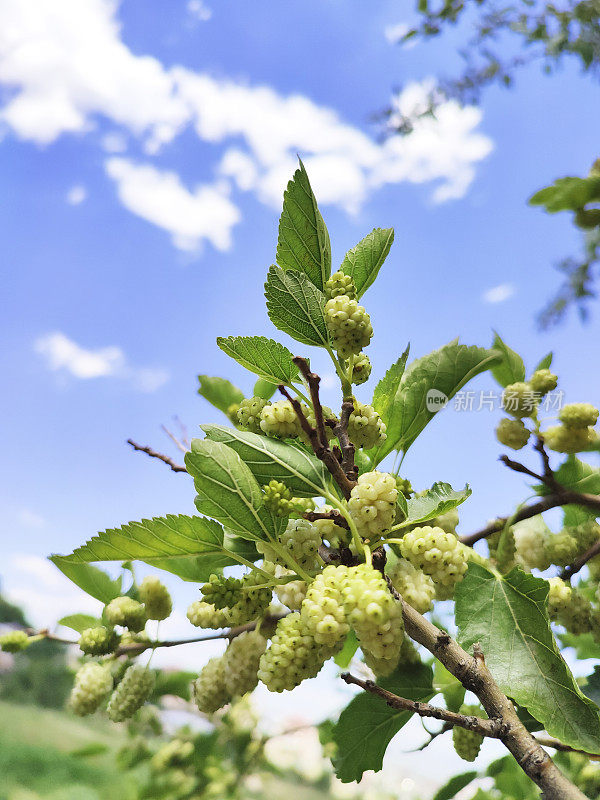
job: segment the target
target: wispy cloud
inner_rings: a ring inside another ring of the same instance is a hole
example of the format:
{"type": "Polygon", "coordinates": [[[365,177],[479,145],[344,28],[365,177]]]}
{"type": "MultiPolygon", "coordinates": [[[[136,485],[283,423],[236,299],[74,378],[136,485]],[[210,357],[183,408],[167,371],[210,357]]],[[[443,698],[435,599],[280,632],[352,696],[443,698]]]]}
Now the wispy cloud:
{"type": "Polygon", "coordinates": [[[52,332],[39,337],[34,344],[34,350],[43,357],[49,370],[69,374],[73,377],[82,380],[111,377],[125,380],[140,391],[149,392],[155,391],[167,382],[169,375],[165,370],[153,368],[135,367],[128,363],[126,356],[119,346],[111,346],[95,349],[86,349],[60,332],[52,332]]]}
{"type": "Polygon", "coordinates": [[[186,7],[189,14],[196,20],[201,22],[205,22],[211,19],[212,15],[212,10],[201,0],[189,0],[186,7]]]}
{"type": "Polygon", "coordinates": [[[84,202],[87,198],[88,194],[87,189],[82,185],[78,184],[72,186],[68,191],[66,195],[66,200],[68,204],[73,205],[79,205],[84,202]]]}
{"type": "Polygon", "coordinates": [[[26,528],[39,529],[44,527],[45,523],[45,519],[39,514],[28,508],[22,508],[17,511],[16,517],[19,524],[26,528]]]}
{"type": "Polygon", "coordinates": [[[406,35],[410,29],[410,26],[406,23],[396,23],[388,25],[384,28],[384,36],[388,43],[393,44],[397,44],[402,37],[406,35]]]}
{"type": "Polygon", "coordinates": [[[492,304],[496,304],[504,302],[512,297],[515,293],[515,286],[509,283],[504,283],[491,288],[485,291],[482,296],[482,300],[486,303],[492,304]]]}
{"type": "MultiPolygon", "coordinates": [[[[106,166],[123,206],[169,232],[177,248],[194,249],[204,241],[221,250],[231,246],[231,230],[241,215],[221,180],[237,191],[251,192],[269,206],[279,207],[282,190],[296,164],[296,153],[302,154],[321,202],[355,214],[375,191],[387,184],[434,184],[433,201],[443,202],[463,197],[474,179],[476,166],[492,149],[492,141],[480,132],[481,110],[444,102],[435,117],[417,118],[411,135],[379,141],[343,119],[335,110],[300,94],[284,96],[266,85],[251,85],[178,66],[167,66],[153,56],[136,54],[122,41],[116,0],[57,0],[37,5],[35,15],[23,0],[2,0],[0,34],[0,83],[9,88],[0,111],[0,119],[17,137],[45,145],[70,132],[85,135],[102,119],[110,121],[114,130],[100,142],[107,152],[123,152],[128,140],[141,140],[149,162],[143,165],[125,157],[109,159],[106,166]],[[219,181],[188,189],[179,174],[157,170],[150,159],[185,130],[192,130],[204,144],[219,181]],[[165,198],[173,201],[173,209],[166,208],[165,198]]],[[[396,102],[405,115],[423,105],[430,83],[408,84],[396,102]]],[[[201,0],[190,0],[187,12],[206,17],[208,10],[201,0]]]]}

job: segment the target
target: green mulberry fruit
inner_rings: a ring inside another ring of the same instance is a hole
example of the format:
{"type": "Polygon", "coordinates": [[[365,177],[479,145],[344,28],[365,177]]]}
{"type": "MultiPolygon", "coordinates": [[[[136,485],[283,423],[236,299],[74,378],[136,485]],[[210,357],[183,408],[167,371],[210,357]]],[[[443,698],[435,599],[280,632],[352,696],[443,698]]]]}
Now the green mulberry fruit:
{"type": "Polygon", "coordinates": [[[520,419],[502,418],[496,429],[496,437],[500,443],[515,450],[522,449],[527,443],[530,437],[530,432],[520,419]]]}
{"type": "Polygon", "coordinates": [[[348,507],[360,534],[367,539],[377,539],[394,524],[398,492],[394,475],[377,471],[371,471],[359,476],[357,484],[351,489],[351,496],[348,502],[348,507]]]}
{"type": "Polygon", "coordinates": [[[289,400],[283,400],[264,406],[260,414],[260,427],[263,433],[269,436],[280,438],[298,438],[302,432],[302,429],[294,408],[289,400]]]}
{"type": "Polygon", "coordinates": [[[188,620],[196,627],[212,629],[220,629],[231,625],[230,616],[227,609],[216,609],[213,604],[198,600],[193,602],[189,607],[187,613],[188,620]]]}
{"type": "Polygon", "coordinates": [[[430,524],[434,527],[438,527],[441,528],[448,533],[455,533],[457,525],[459,524],[459,515],[457,509],[452,509],[431,520],[430,524]]]}
{"type": "Polygon", "coordinates": [[[152,756],[152,766],[155,771],[163,771],[170,767],[186,764],[191,758],[194,752],[194,746],[192,742],[176,738],[161,746],[157,752],[152,756]]]}
{"type": "Polygon", "coordinates": [[[584,429],[595,425],[598,419],[599,413],[598,409],[588,403],[572,403],[564,406],[559,413],[559,419],[565,425],[571,428],[580,429],[584,429]]]}
{"type": "Polygon", "coordinates": [[[529,382],[532,389],[535,393],[542,396],[553,390],[557,387],[558,380],[557,376],[548,369],[542,369],[534,372],[534,373],[529,382]]]}
{"type": "Polygon", "coordinates": [[[192,685],[194,700],[199,710],[206,714],[212,714],[230,702],[231,696],[225,686],[225,674],[223,668],[222,657],[214,657],[207,662],[192,685]]]}
{"type": "Polygon", "coordinates": [[[534,518],[516,523],[512,528],[517,556],[517,560],[529,569],[546,570],[552,562],[548,549],[549,536],[545,524],[541,518],[534,518]]]}
{"type": "Polygon", "coordinates": [[[348,576],[348,567],[331,565],[318,574],[308,588],[301,610],[302,619],[317,644],[333,648],[342,643],[349,631],[344,604],[342,591],[348,576]]]}
{"type": "Polygon", "coordinates": [[[206,599],[204,606],[192,604],[188,612],[188,617],[195,625],[197,620],[206,616],[211,623],[208,627],[215,627],[215,623],[221,623],[217,626],[221,628],[223,622],[230,626],[244,624],[262,615],[267,608],[271,600],[272,593],[270,588],[255,588],[265,583],[265,577],[260,573],[252,571],[242,578],[222,577],[211,575],[208,583],[202,587],[203,594],[206,599]],[[214,614],[214,619],[210,620],[210,613],[214,614]]]}
{"type": "Polygon", "coordinates": [[[574,454],[582,451],[595,442],[596,438],[594,431],[590,428],[576,428],[563,425],[549,427],[542,434],[543,441],[549,449],[559,453],[574,454]]]}
{"type": "Polygon", "coordinates": [[[80,716],[85,716],[95,712],[113,688],[113,678],[109,668],[94,662],[89,662],[80,668],[75,677],[74,685],[69,698],[69,706],[74,713],[80,716]]]}
{"type": "Polygon", "coordinates": [[[352,369],[352,383],[356,385],[361,385],[368,381],[372,370],[372,366],[369,358],[365,353],[360,353],[355,356],[352,369]]]}
{"type": "Polygon", "coordinates": [[[267,640],[258,630],[246,631],[231,640],[222,658],[225,689],[231,698],[239,697],[254,690],[258,682],[258,671],[260,659],[267,647],[267,640]]]}
{"type": "Polygon", "coordinates": [[[352,278],[340,270],[333,274],[326,282],[324,288],[325,297],[328,300],[344,295],[356,300],[357,293],[355,284],[352,278]]]}
{"type": "Polygon", "coordinates": [[[428,526],[417,527],[406,533],[401,542],[400,548],[403,558],[411,562],[415,567],[431,577],[437,589],[440,587],[448,592],[463,578],[468,566],[468,561],[465,549],[454,534],[445,532],[440,528],[428,526]]]}
{"type": "Polygon", "coordinates": [[[139,588],[139,597],[145,608],[146,615],[148,619],[160,621],[169,617],[172,611],[172,601],[169,592],[162,582],[158,578],[151,576],[147,576],[142,582],[139,588]]]}
{"type": "MultiPolygon", "coordinates": [[[[302,567],[311,569],[315,566],[318,549],[322,542],[319,528],[309,521],[302,518],[295,518],[289,520],[285,530],[279,538],[279,544],[295,563],[302,567]]],[[[258,541],[256,545],[257,549],[267,561],[287,567],[293,567],[293,563],[285,561],[283,555],[267,542],[258,541]]]]}
{"type": "Polygon", "coordinates": [[[260,397],[254,397],[245,399],[241,402],[237,411],[237,423],[241,429],[247,431],[259,434],[264,432],[261,428],[261,414],[264,408],[270,405],[270,402],[260,397]]]}
{"type": "Polygon", "coordinates": [[[545,553],[550,564],[558,566],[565,567],[571,563],[576,557],[580,550],[577,540],[567,529],[548,537],[545,543],[545,553]]]}
{"type": "Polygon", "coordinates": [[[282,481],[272,480],[264,487],[264,505],[276,515],[282,517],[289,516],[292,506],[292,495],[291,491],[282,481]]]}
{"type": "Polygon", "coordinates": [[[342,358],[347,358],[351,355],[357,355],[369,344],[373,334],[370,318],[363,306],[358,305],[357,301],[345,295],[341,295],[327,301],[324,309],[326,324],[332,340],[333,347],[342,358]]]}
{"type": "Polygon", "coordinates": [[[105,655],[111,653],[118,647],[121,637],[112,629],[102,626],[92,628],[88,628],[83,631],[78,642],[80,648],[83,653],[94,656],[105,655]]]}
{"type": "Polygon", "coordinates": [[[104,610],[104,616],[110,625],[119,625],[127,628],[132,631],[137,632],[143,630],[147,619],[144,606],[137,601],[127,596],[122,596],[111,600],[104,610]]]}
{"type": "Polygon", "coordinates": [[[0,636],[0,649],[5,652],[16,653],[25,649],[29,644],[29,636],[22,630],[15,630],[6,633],[0,636]]]}
{"type": "Polygon", "coordinates": [[[333,648],[318,644],[308,629],[300,613],[294,612],[279,620],[269,647],[261,657],[259,665],[258,678],[271,692],[280,692],[293,689],[306,679],[315,677],[319,672],[326,661],[341,648],[341,643],[333,648]]]}
{"type": "MultiPolygon", "coordinates": [[[[308,589],[306,581],[296,580],[283,583],[275,587],[275,593],[280,603],[293,611],[299,611],[308,589]]],[[[293,573],[285,568],[274,565],[275,571],[275,577],[280,578],[293,573]]]]}
{"type": "Polygon", "coordinates": [[[434,584],[431,577],[414,567],[411,562],[404,559],[400,559],[388,569],[388,575],[394,587],[406,602],[422,614],[431,610],[436,593],[434,584]]]}
{"type": "Polygon", "coordinates": [[[571,633],[578,635],[591,632],[593,628],[593,608],[587,599],[575,588],[556,577],[549,579],[548,612],[550,619],[560,624],[571,633]]]}
{"type": "Polygon", "coordinates": [[[502,397],[502,403],[504,410],[512,416],[516,418],[528,417],[535,413],[537,406],[537,401],[536,396],[529,383],[521,382],[517,382],[505,387],[502,397]]]}
{"type": "Polygon", "coordinates": [[[407,499],[411,498],[414,493],[410,480],[397,477],[396,480],[396,485],[399,492],[407,499]]]}
{"type": "Polygon", "coordinates": [[[115,689],[109,701],[107,713],[112,722],[120,722],[130,718],[149,698],[153,690],[155,682],[155,674],[148,669],[140,665],[134,664],[127,669],[121,681],[115,689]]]}
{"type": "Polygon", "coordinates": [[[239,403],[233,403],[228,406],[226,411],[226,415],[231,422],[235,425],[237,424],[237,413],[239,409],[240,405],[239,403]]]}
{"type": "MultiPolygon", "coordinates": [[[[464,760],[470,762],[474,761],[478,756],[484,737],[478,733],[455,725],[452,732],[454,748],[457,754],[464,760]]],[[[466,716],[475,716],[479,718],[483,718],[483,711],[478,705],[464,705],[460,708],[460,713],[466,716]]]]}
{"type": "Polygon", "coordinates": [[[351,441],[358,447],[369,449],[383,442],[386,438],[386,427],[376,411],[370,406],[355,401],[354,405],[354,409],[350,415],[348,423],[348,435],[351,441]]]}

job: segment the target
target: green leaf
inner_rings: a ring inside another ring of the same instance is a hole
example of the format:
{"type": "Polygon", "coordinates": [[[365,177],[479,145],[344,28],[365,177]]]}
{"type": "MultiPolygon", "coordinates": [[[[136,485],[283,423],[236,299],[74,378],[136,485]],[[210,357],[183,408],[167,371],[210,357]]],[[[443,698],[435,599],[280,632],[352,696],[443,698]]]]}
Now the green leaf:
{"type": "Polygon", "coordinates": [[[102,625],[102,620],[96,617],[89,615],[80,613],[66,616],[60,619],[57,624],[71,629],[79,633],[81,633],[88,628],[98,627],[102,625]]]}
{"type": "Polygon", "coordinates": [[[394,230],[376,228],[365,237],[353,248],[347,252],[341,266],[343,272],[353,278],[359,299],[374,282],[389,252],[394,239],[394,230]]]}
{"type": "Polygon", "coordinates": [[[90,757],[103,754],[109,750],[109,746],[105,743],[97,742],[91,742],[80,747],[70,751],[69,755],[77,758],[90,757]]]}
{"type": "Polygon", "coordinates": [[[342,669],[347,669],[349,666],[359,646],[359,642],[353,629],[351,629],[347,635],[342,648],[333,659],[336,665],[342,669]]]}
{"type": "Polygon", "coordinates": [[[388,411],[398,389],[403,375],[410,348],[410,343],[402,355],[387,371],[383,377],[375,387],[373,395],[372,406],[386,424],[388,419],[388,411]]]}
{"type": "MultiPolygon", "coordinates": [[[[107,573],[96,567],[83,563],[74,563],[69,557],[54,555],[48,558],[62,573],[85,592],[102,603],[106,604],[122,593],[122,582],[120,577],[113,580],[107,573]]],[[[75,561],[89,561],[102,559],[75,559],[75,561]]],[[[121,560],[127,556],[119,556],[116,560],[121,560]]]]}
{"type": "Polygon", "coordinates": [[[261,399],[269,400],[273,395],[277,389],[277,386],[259,377],[254,386],[253,392],[253,396],[263,398],[261,399]]]}
{"type": "MultiPolygon", "coordinates": [[[[121,560],[125,558],[140,560],[178,575],[186,580],[205,581],[210,575],[226,566],[239,563],[236,556],[240,551],[238,538],[227,535],[217,522],[199,516],[169,515],[163,518],[144,519],[140,522],[131,522],[119,528],[105,530],[68,556],[55,556],[53,560],[60,559],[60,569],[79,570],[86,568],[102,573],[84,562],[121,560]]],[[[117,590],[112,596],[117,596],[121,593],[120,582],[117,590]]]]}
{"type": "Polygon", "coordinates": [[[286,272],[273,265],[268,272],[265,288],[265,294],[269,318],[277,328],[303,344],[324,347],[328,345],[328,336],[324,316],[325,297],[321,291],[313,285],[303,273],[290,270],[286,272]]]}
{"type": "Polygon", "coordinates": [[[222,443],[206,439],[202,440],[194,439],[191,443],[191,449],[185,456],[186,468],[194,480],[194,484],[198,493],[195,503],[200,512],[216,519],[237,535],[253,540],[270,540],[278,534],[283,522],[264,507],[261,489],[249,468],[234,450],[222,443]]]}
{"type": "MultiPolygon", "coordinates": [[[[337,777],[344,782],[359,781],[365,771],[381,769],[384,754],[390,741],[409,720],[412,713],[390,708],[383,699],[361,691],[342,712],[334,729],[334,740],[337,746],[337,755],[334,761],[337,777]]],[[[400,665],[392,675],[377,682],[385,689],[403,697],[417,701],[426,702],[434,695],[431,667],[421,664],[406,666],[400,665]]]]}
{"type": "Polygon", "coordinates": [[[600,494],[600,469],[580,460],[574,456],[570,456],[560,467],[555,473],[556,480],[567,489],[582,493],[600,494]]]}
{"type": "Polygon", "coordinates": [[[594,704],[583,695],[561,655],[550,630],[546,608],[548,583],[515,567],[507,576],[496,575],[480,565],[471,563],[464,579],[456,588],[456,619],[460,642],[469,652],[477,642],[481,645],[487,665],[501,689],[542,723],[547,732],[570,746],[594,753],[600,753],[600,719],[594,704]]]}
{"type": "Polygon", "coordinates": [[[273,438],[216,425],[206,425],[201,427],[209,440],[224,444],[234,450],[248,467],[260,485],[265,485],[271,480],[277,480],[285,483],[293,492],[295,496],[313,497],[321,495],[324,491],[328,491],[329,478],[322,462],[304,448],[273,438]]]}
{"type": "Polygon", "coordinates": [[[600,705],[600,666],[596,665],[594,668],[593,673],[587,677],[585,685],[583,687],[584,694],[598,706],[600,705]]]}
{"type": "Polygon", "coordinates": [[[589,633],[576,635],[566,632],[558,632],[557,636],[563,647],[572,647],[575,651],[577,659],[585,659],[592,658],[600,661],[600,645],[594,639],[593,634],[589,633]]]}
{"type": "Polygon", "coordinates": [[[501,359],[491,369],[492,375],[503,388],[515,382],[521,382],[525,380],[525,366],[522,358],[503,341],[497,332],[494,332],[494,337],[492,348],[501,354],[501,359]]]}
{"type": "Polygon", "coordinates": [[[240,403],[244,398],[244,393],[229,381],[223,378],[204,375],[198,375],[200,386],[197,392],[215,407],[226,414],[229,407],[233,404],[240,403]]]}
{"type": "Polygon", "coordinates": [[[553,352],[551,351],[545,356],[541,359],[535,368],[534,371],[545,369],[549,369],[552,363],[553,359],[553,352]]]}
{"type": "Polygon", "coordinates": [[[150,702],[155,702],[166,695],[177,696],[189,702],[191,693],[191,683],[197,677],[197,673],[184,671],[166,672],[163,670],[156,671],[156,678],[150,702]]]}
{"type": "Polygon", "coordinates": [[[583,178],[571,176],[555,180],[554,184],[535,193],[529,200],[530,205],[543,205],[548,213],[554,213],[565,210],[571,210],[575,211],[583,207],[588,203],[595,200],[600,200],[600,177],[595,176],[583,178]]]}
{"type": "Polygon", "coordinates": [[[298,379],[298,368],[292,361],[293,355],[286,347],[274,340],[261,336],[231,336],[226,338],[221,337],[217,338],[217,345],[228,355],[250,371],[272,384],[290,384],[298,379]]]}
{"type": "Polygon", "coordinates": [[[191,582],[206,582],[213,573],[219,574],[224,567],[231,566],[246,562],[255,562],[263,557],[258,553],[253,542],[245,540],[225,530],[222,545],[216,545],[214,551],[206,550],[202,555],[194,556],[171,557],[145,560],[148,564],[176,575],[183,580],[191,582]]]}
{"type": "Polygon", "coordinates": [[[464,701],[465,693],[465,689],[457,678],[448,671],[442,663],[436,660],[434,668],[434,685],[437,692],[441,692],[447,709],[454,712],[458,712],[464,701]]]}
{"type": "Polygon", "coordinates": [[[442,482],[437,482],[422,495],[407,500],[407,518],[402,524],[413,524],[433,519],[457,507],[465,501],[473,493],[467,484],[464,489],[457,491],[452,488],[450,484],[442,482]]]}
{"type": "Polygon", "coordinates": [[[487,775],[494,778],[496,788],[501,794],[501,798],[510,798],[510,800],[539,800],[539,791],[533,782],[523,771],[512,756],[508,755],[490,763],[486,771],[487,775]]]}
{"type": "Polygon", "coordinates": [[[458,793],[460,791],[467,786],[478,776],[478,772],[475,769],[452,777],[434,796],[432,800],[452,800],[458,793]]]}
{"type": "Polygon", "coordinates": [[[372,453],[374,464],[378,463],[389,453],[395,449],[406,451],[438,411],[438,407],[428,402],[428,394],[433,390],[436,397],[445,397],[449,400],[469,381],[482,372],[490,368],[501,357],[495,351],[451,342],[451,343],[413,362],[404,373],[400,385],[388,410],[387,437],[384,443],[372,453]]]}
{"type": "Polygon", "coordinates": [[[300,166],[288,184],[284,195],[283,208],[279,223],[279,229],[276,262],[284,270],[294,270],[305,274],[314,286],[322,291],[331,271],[331,246],[326,226],[321,215],[304,166],[300,160],[300,166]]]}

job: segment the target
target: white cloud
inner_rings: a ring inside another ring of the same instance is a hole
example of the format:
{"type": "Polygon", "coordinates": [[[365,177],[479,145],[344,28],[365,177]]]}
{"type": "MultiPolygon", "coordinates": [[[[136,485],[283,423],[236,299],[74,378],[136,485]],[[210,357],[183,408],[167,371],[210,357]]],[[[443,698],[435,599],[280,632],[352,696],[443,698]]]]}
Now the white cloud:
{"type": "Polygon", "coordinates": [[[68,191],[66,196],[66,200],[68,204],[73,205],[79,205],[86,200],[88,195],[87,190],[83,185],[73,185],[68,191]]]}
{"type": "Polygon", "coordinates": [[[483,301],[490,304],[496,304],[504,302],[513,296],[515,292],[515,288],[512,284],[504,283],[486,290],[482,296],[483,301]]]}
{"type": "Polygon", "coordinates": [[[57,620],[68,614],[79,612],[99,615],[102,609],[102,604],[85,593],[70,581],[50,562],[38,556],[26,554],[14,554],[10,560],[10,569],[5,570],[3,588],[8,599],[25,609],[26,615],[35,627],[54,627],[57,620]]]}
{"type": "Polygon", "coordinates": [[[45,520],[41,515],[27,508],[22,508],[17,513],[17,520],[23,527],[39,529],[45,526],[45,520]]]}
{"type": "Polygon", "coordinates": [[[196,250],[206,238],[217,250],[227,250],[231,245],[231,230],[241,217],[240,212],[228,197],[229,190],[226,183],[198,186],[192,192],[183,186],[178,176],[172,172],[158,170],[151,165],[137,164],[124,158],[112,157],[106,163],[106,172],[116,182],[120,200],[126,208],[146,220],[170,232],[176,247],[185,250],[196,250]]]}
{"type": "MultiPolygon", "coordinates": [[[[299,94],[285,96],[268,87],[219,78],[176,65],[168,67],[152,56],[134,54],[121,39],[116,0],[59,0],[37,3],[27,0],[0,0],[0,83],[9,88],[0,118],[18,137],[45,145],[68,133],[84,134],[104,118],[114,129],[100,140],[105,152],[123,152],[129,136],[139,137],[149,159],[185,128],[192,127],[199,139],[216,147],[208,149],[218,176],[239,190],[253,192],[260,201],[278,209],[282,191],[296,164],[296,153],[302,154],[321,202],[355,213],[377,189],[386,184],[435,182],[433,201],[442,202],[463,197],[473,180],[476,165],[489,154],[493,143],[479,131],[481,111],[449,102],[442,104],[436,117],[416,120],[413,134],[380,142],[343,120],[336,111],[299,94]]],[[[115,180],[121,202],[134,213],[168,231],[177,247],[195,250],[205,239],[222,251],[231,245],[231,229],[241,216],[220,182],[187,189],[178,175],[121,158],[109,158],[106,172],[115,180]]],[[[430,84],[409,84],[396,102],[404,114],[423,106],[430,84]]],[[[208,10],[200,0],[190,0],[187,12],[206,16],[208,10]]]]}
{"type": "Polygon", "coordinates": [[[34,344],[34,350],[45,359],[47,367],[52,371],[66,372],[78,379],[84,380],[103,377],[112,377],[124,379],[142,392],[153,392],[165,384],[169,377],[167,371],[151,368],[137,368],[129,364],[121,348],[115,345],[94,350],[84,348],[60,332],[52,332],[39,337],[34,344]]]}
{"type": "Polygon", "coordinates": [[[196,20],[203,22],[210,20],[212,16],[212,10],[201,0],[189,0],[186,7],[189,14],[196,20]]]}
{"type": "Polygon", "coordinates": [[[384,35],[387,42],[391,44],[396,44],[410,30],[410,26],[406,23],[397,23],[388,25],[384,29],[384,35]]]}

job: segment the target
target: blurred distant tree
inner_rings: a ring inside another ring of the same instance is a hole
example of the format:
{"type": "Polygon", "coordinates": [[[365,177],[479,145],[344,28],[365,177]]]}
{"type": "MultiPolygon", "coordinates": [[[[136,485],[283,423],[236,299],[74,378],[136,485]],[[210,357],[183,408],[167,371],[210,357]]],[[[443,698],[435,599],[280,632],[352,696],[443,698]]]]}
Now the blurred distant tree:
{"type": "MultiPolygon", "coordinates": [[[[507,4],[486,0],[442,0],[436,3],[425,0],[417,0],[418,23],[397,40],[399,44],[420,40],[428,40],[441,35],[453,26],[466,31],[464,44],[457,49],[465,65],[459,74],[450,77],[440,76],[417,113],[403,113],[393,101],[384,113],[389,133],[404,135],[413,130],[416,119],[426,116],[435,116],[436,109],[443,101],[454,100],[462,104],[479,103],[484,89],[496,85],[508,88],[514,86],[519,70],[533,63],[539,63],[546,74],[552,75],[568,60],[580,65],[583,72],[597,77],[600,73],[600,0],[565,0],[560,4],[535,0],[520,0],[507,4]]],[[[576,212],[575,224],[584,230],[584,247],[581,257],[563,259],[556,267],[566,276],[558,292],[538,317],[539,326],[546,328],[560,321],[569,307],[575,305],[582,319],[587,317],[587,303],[596,296],[593,287],[600,262],[600,182],[596,174],[597,185],[586,202],[591,204],[582,215],[583,206],[569,205],[553,210],[544,203],[548,212],[569,208],[576,212]]],[[[555,185],[534,195],[533,203],[542,203],[537,198],[543,191],[556,192],[563,188],[558,180],[555,185]]],[[[580,182],[580,186],[587,179],[568,177],[563,181],[580,182]]]]}

